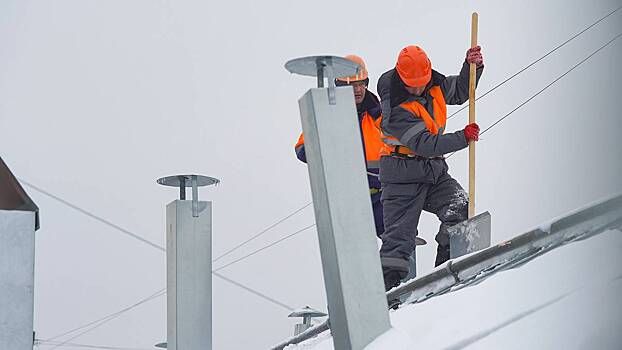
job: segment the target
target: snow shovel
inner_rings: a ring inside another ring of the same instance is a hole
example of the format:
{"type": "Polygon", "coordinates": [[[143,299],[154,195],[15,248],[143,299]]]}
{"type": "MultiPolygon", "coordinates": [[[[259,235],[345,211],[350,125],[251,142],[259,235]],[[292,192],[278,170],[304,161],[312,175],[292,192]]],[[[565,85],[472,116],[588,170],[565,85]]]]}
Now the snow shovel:
{"type": "MultiPolygon", "coordinates": [[[[476,251],[489,247],[491,239],[491,214],[487,211],[475,216],[475,141],[469,141],[469,191],[468,214],[468,220],[453,226],[448,229],[450,238],[450,257],[451,259],[476,251]]],[[[471,62],[470,67],[469,96],[469,123],[475,123],[475,98],[476,76],[476,64],[471,62]]],[[[471,47],[477,46],[478,21],[478,15],[475,11],[472,15],[471,42],[471,47]]]]}

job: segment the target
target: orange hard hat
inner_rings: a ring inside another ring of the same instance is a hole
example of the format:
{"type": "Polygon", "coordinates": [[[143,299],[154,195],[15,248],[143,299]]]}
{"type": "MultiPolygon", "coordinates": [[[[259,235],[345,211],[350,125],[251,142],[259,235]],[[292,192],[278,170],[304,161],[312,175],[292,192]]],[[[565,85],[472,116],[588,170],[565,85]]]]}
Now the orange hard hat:
{"type": "Polygon", "coordinates": [[[344,57],[351,61],[356,63],[362,67],[357,74],[352,76],[336,78],[336,80],[348,83],[349,84],[350,82],[366,80],[368,77],[368,72],[366,68],[366,65],[362,58],[356,55],[348,55],[344,57]]]}
{"type": "Polygon", "coordinates": [[[431,63],[427,55],[420,47],[413,45],[402,48],[397,60],[396,69],[400,77],[405,84],[410,87],[419,87],[427,85],[431,78],[432,71],[431,67],[431,63]]]}

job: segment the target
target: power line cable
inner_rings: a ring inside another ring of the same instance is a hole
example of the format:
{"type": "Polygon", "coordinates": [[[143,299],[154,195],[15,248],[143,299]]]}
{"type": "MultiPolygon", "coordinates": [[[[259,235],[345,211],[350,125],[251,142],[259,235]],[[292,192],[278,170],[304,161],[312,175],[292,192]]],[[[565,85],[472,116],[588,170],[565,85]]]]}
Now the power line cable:
{"type": "MultiPolygon", "coordinates": [[[[477,96],[476,101],[484,97],[490,93],[506,83],[532,66],[539,62],[559,49],[567,44],[587,31],[599,23],[612,15],[616,12],[622,9],[622,5],[606,15],[582,30],[556,47],[539,58],[518,71],[478,97],[477,96]]],[[[447,119],[451,118],[468,107],[468,104],[465,105],[450,115],[447,119]]]]}
{"type": "Polygon", "coordinates": [[[211,272],[215,275],[226,281],[239,287],[240,288],[244,289],[247,291],[264,299],[269,300],[273,303],[282,307],[289,311],[291,311],[295,309],[288,305],[270,297],[264,294],[250,288],[246,286],[228,278],[222,275],[217,272],[211,272]]]}
{"type": "MultiPolygon", "coordinates": [[[[47,342],[52,341],[68,334],[70,334],[88,327],[93,326],[86,330],[68,339],[62,344],[60,344],[49,350],[52,350],[93,330],[131,310],[144,303],[160,296],[166,294],[166,287],[157,291],[148,297],[138,302],[131,306],[101,318],[58,335],[44,340],[47,342]]],[[[289,311],[293,310],[293,308],[275,299],[253,289],[241,283],[224,276],[223,275],[213,271],[212,274],[221,279],[242,289],[268,301],[280,307],[285,308],[289,311]]]]}
{"type": "MultiPolygon", "coordinates": [[[[147,348],[125,347],[112,346],[98,345],[86,344],[70,343],[66,343],[62,346],[67,347],[83,348],[92,349],[115,350],[152,350],[152,348],[147,348]]],[[[47,341],[39,339],[36,339],[35,342],[41,345],[47,346],[57,345],[61,342],[47,341]]]]}
{"type": "Polygon", "coordinates": [[[143,304],[158,297],[166,292],[166,287],[157,291],[135,303],[125,308],[96,320],[75,328],[58,335],[42,340],[48,342],[49,342],[75,332],[83,329],[98,323],[109,319],[114,318],[143,304]]]}
{"type": "MultiPolygon", "coordinates": [[[[158,245],[143,238],[139,235],[121,227],[88,211],[57,196],[22,179],[19,179],[19,181],[37,191],[77,211],[111,227],[140,241],[147,244],[152,247],[165,253],[166,249],[158,245]]],[[[234,281],[219,274],[214,274],[218,277],[239,287],[243,286],[241,283],[234,281]]],[[[263,298],[266,300],[274,303],[275,299],[273,298],[267,297],[262,293],[255,291],[252,293],[263,298]]],[[[249,287],[244,286],[244,290],[250,291],[253,290],[249,287]]],[[[275,304],[282,307],[284,304],[280,302],[276,302],[275,304]]],[[[303,209],[312,203],[309,203],[304,207],[295,212],[297,212],[303,209]]],[[[280,222],[285,221],[282,218],[280,222]]]]}
{"type": "MultiPolygon", "coordinates": [[[[57,349],[58,347],[62,346],[71,341],[79,337],[96,329],[118,317],[130,310],[150,300],[152,300],[166,293],[166,291],[161,291],[125,309],[110,315],[106,318],[102,319],[98,322],[91,322],[91,326],[85,330],[61,342],[50,349],[51,350],[57,349]]],[[[81,327],[82,329],[85,327],[81,327]]]]}
{"type": "MultiPolygon", "coordinates": [[[[91,327],[80,333],[70,338],[50,349],[53,350],[60,346],[64,345],[73,340],[107,323],[142,304],[160,296],[166,294],[166,288],[157,291],[148,297],[143,299],[129,307],[123,309],[114,313],[70,330],[56,336],[43,340],[45,342],[49,342],[59,338],[65,335],[70,334],[88,327],[91,326],[91,327]]],[[[232,284],[248,292],[266,300],[289,311],[295,309],[290,306],[251,288],[243,284],[229,278],[213,270],[212,274],[231,284],[232,284]]]]}
{"type": "MultiPolygon", "coordinates": [[[[599,52],[609,45],[621,36],[622,36],[622,33],[619,33],[613,38],[593,52],[588,56],[576,64],[560,76],[555,79],[550,83],[533,95],[506,114],[497,120],[491,125],[482,131],[480,134],[481,136],[505,119],[535,98],[564,77],[599,52]]],[[[457,152],[453,152],[446,157],[447,159],[457,152]]]]}
{"type": "MultiPolygon", "coordinates": [[[[165,248],[142,237],[141,236],[115,224],[74,204],[63,199],[29,182],[19,178],[19,181],[39,192],[81,213],[132,237],[161,251],[166,252],[165,248]]],[[[240,243],[212,260],[213,263],[224,257],[262,235],[298,213],[312,204],[312,201],[303,206],[254,235],[250,238],[240,243]]]]}
{"type": "Polygon", "coordinates": [[[212,260],[213,263],[228,255],[234,251],[247,244],[253,240],[257,238],[278,225],[296,214],[312,204],[312,202],[309,202],[302,207],[264,229],[245,241],[242,242],[212,260]]]}
{"type": "Polygon", "coordinates": [[[221,270],[243,260],[273,246],[286,240],[312,227],[317,225],[314,223],[303,228],[282,238],[271,243],[250,253],[239,258],[231,262],[212,270],[212,272],[216,272],[221,270]]]}
{"type": "Polygon", "coordinates": [[[609,45],[621,36],[622,36],[622,32],[613,38],[612,39],[575,65],[563,74],[554,80],[539,91],[535,94],[508,113],[488,127],[480,133],[482,135],[506,118],[536,97],[565,76],[575,69],[588,60],[597,53],[609,45]]]}
{"type": "Polygon", "coordinates": [[[85,215],[94,219],[119,231],[152,247],[157,249],[161,251],[166,251],[165,248],[142,237],[103,218],[92,213],[55,195],[24,180],[20,178],[19,181],[39,192],[69,207],[85,215]]]}

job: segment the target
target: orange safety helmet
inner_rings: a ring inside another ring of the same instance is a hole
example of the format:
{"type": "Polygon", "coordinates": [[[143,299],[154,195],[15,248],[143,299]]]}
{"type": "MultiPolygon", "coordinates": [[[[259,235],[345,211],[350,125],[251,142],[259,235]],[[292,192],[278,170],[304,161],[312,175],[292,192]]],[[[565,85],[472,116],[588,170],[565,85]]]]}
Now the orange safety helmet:
{"type": "Polygon", "coordinates": [[[352,76],[337,78],[335,80],[345,82],[348,84],[355,81],[360,81],[368,79],[368,72],[366,68],[366,65],[362,58],[356,55],[346,55],[345,58],[360,65],[361,67],[358,74],[352,76]]]}
{"type": "Polygon", "coordinates": [[[400,77],[405,84],[410,87],[419,87],[427,85],[431,78],[432,72],[431,63],[427,55],[420,47],[413,45],[401,49],[396,65],[396,69],[400,77]]]}

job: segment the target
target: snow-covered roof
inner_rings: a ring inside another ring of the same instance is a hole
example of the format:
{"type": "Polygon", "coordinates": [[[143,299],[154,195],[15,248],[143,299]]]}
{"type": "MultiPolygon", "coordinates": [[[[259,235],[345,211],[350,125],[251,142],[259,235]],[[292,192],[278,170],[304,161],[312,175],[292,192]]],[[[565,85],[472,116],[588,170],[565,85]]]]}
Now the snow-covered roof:
{"type": "MultiPolygon", "coordinates": [[[[368,350],[393,349],[524,349],[528,348],[547,349],[619,349],[622,341],[622,303],[619,298],[622,293],[622,223],[618,219],[614,224],[594,228],[581,239],[541,254],[527,256],[506,266],[480,275],[475,281],[457,285],[448,292],[437,293],[434,297],[419,299],[414,303],[404,305],[390,314],[393,329],[368,346],[368,350]]],[[[287,350],[313,349],[318,350],[333,349],[330,332],[324,332],[318,336],[296,345],[287,346],[287,350]]],[[[550,230],[547,225],[539,230],[550,230]]]]}

